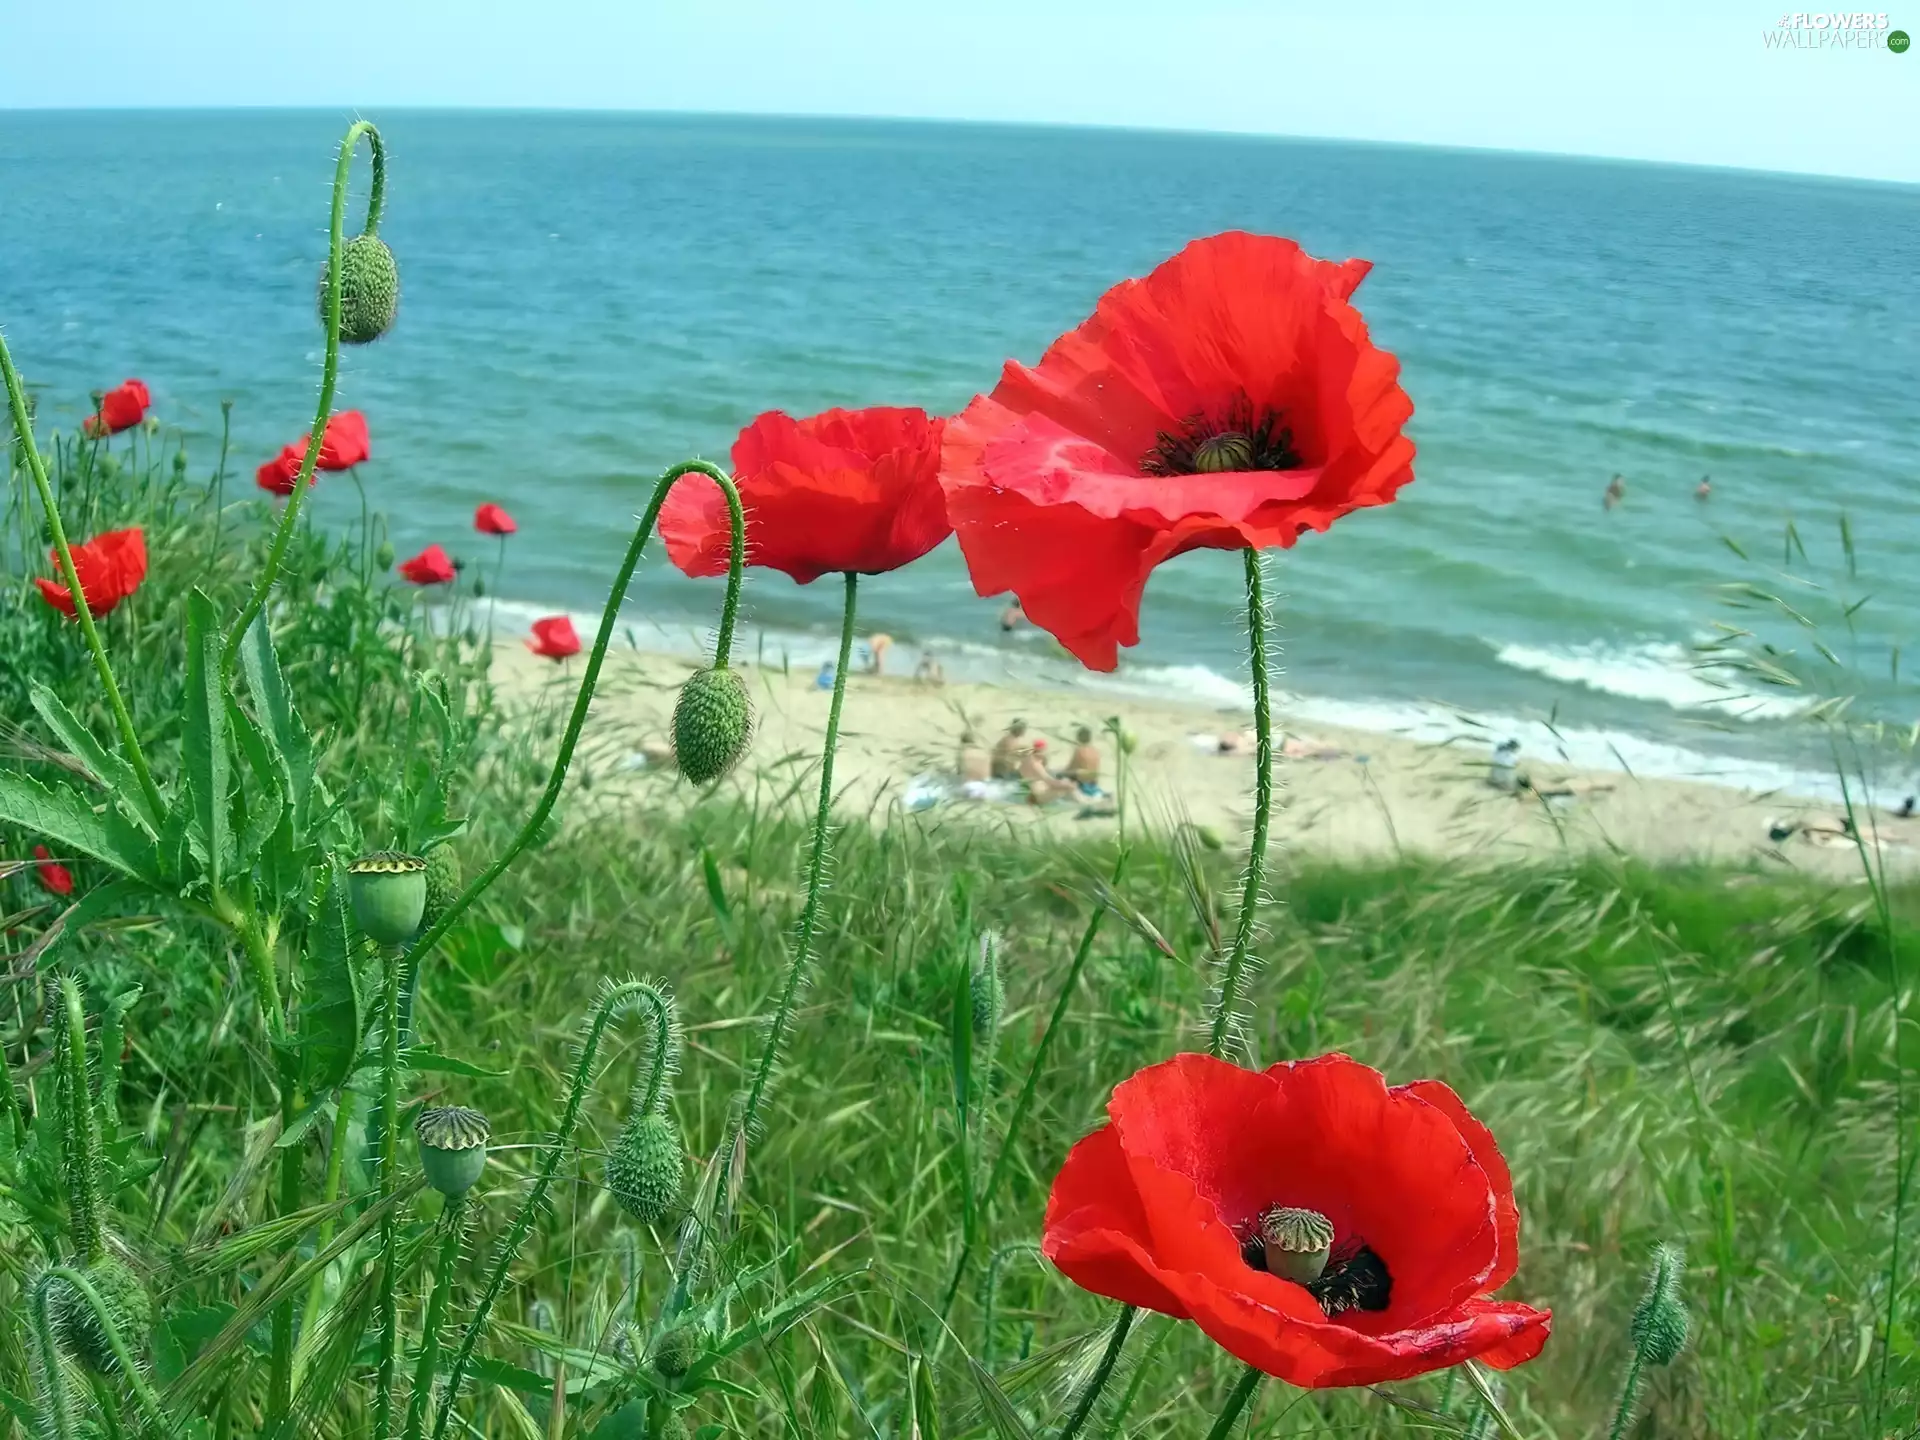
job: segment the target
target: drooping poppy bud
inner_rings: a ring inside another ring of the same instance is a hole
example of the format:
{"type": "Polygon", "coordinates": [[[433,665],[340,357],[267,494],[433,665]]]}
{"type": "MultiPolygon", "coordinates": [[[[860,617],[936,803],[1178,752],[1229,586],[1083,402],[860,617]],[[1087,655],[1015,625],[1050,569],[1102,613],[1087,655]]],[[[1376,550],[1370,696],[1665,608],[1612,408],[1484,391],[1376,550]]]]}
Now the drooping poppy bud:
{"type": "Polygon", "coordinates": [[[724,776],[736,765],[748,749],[752,728],[752,708],[746,684],[738,672],[722,668],[697,671],[684,685],[672,716],[674,753],[681,772],[695,784],[705,784],[724,776]]]}
{"type": "MultiPolygon", "coordinates": [[[[136,1355],[144,1348],[152,1322],[152,1303],[141,1281],[125,1263],[110,1255],[96,1260],[81,1272],[98,1295],[123,1343],[136,1355]]],[[[119,1373],[120,1362],[92,1305],[70,1284],[60,1283],[51,1295],[51,1317],[59,1345],[97,1375],[110,1376],[119,1373]]]]}
{"type": "Polygon", "coordinates": [[[391,571],[395,561],[396,553],[390,541],[383,540],[375,551],[374,558],[376,566],[384,573],[391,571]]]}
{"type": "MultiPolygon", "coordinates": [[[[395,321],[399,299],[398,265],[389,247],[375,235],[362,234],[345,241],[341,253],[342,277],[340,313],[340,338],[344,343],[368,344],[386,334],[395,321]]],[[[323,330],[327,323],[327,293],[330,265],[322,264],[317,306],[323,330]]]]}
{"type": "Polygon", "coordinates": [[[490,1129],[488,1118],[480,1111],[458,1106],[428,1108],[419,1115],[415,1127],[423,1173],[429,1186],[448,1198],[464,1195],[479,1179],[485,1167],[490,1129]]]}
{"type": "Polygon", "coordinates": [[[361,931],[378,945],[392,948],[406,943],[419,931],[426,905],[428,862],[420,857],[397,851],[368,853],[348,865],[350,903],[361,931]]]}
{"type": "Polygon", "coordinates": [[[657,1223],[675,1207],[680,1199],[685,1173],[684,1151],[677,1128],[669,1117],[661,1114],[635,1115],[624,1126],[606,1163],[605,1186],[624,1210],[645,1225],[657,1223]]]}

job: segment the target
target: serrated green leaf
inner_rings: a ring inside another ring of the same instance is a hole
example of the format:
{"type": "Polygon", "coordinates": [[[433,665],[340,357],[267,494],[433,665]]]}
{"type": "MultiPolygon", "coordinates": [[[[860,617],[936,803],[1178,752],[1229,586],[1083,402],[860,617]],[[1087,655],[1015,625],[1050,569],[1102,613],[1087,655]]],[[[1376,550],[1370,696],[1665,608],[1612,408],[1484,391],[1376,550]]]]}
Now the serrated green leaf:
{"type": "Polygon", "coordinates": [[[416,1045],[409,1050],[407,1062],[410,1068],[424,1072],[450,1074],[467,1078],[485,1079],[505,1077],[510,1071],[488,1068],[439,1054],[427,1047],[416,1045]]]}
{"type": "Polygon", "coordinates": [[[55,694],[44,685],[36,683],[31,691],[31,702],[48,727],[74,757],[82,762],[113,796],[123,802],[150,836],[157,836],[160,822],[130,766],[121,756],[107,750],[55,694]]]}
{"type": "Polygon", "coordinates": [[[307,933],[300,1037],[305,1087],[309,1095],[330,1092],[344,1082],[352,1069],[369,1020],[354,959],[352,933],[347,912],[346,880],[337,863],[329,866],[328,882],[307,933]]]}
{"type": "Polygon", "coordinates": [[[250,696],[277,765],[281,767],[293,818],[293,831],[296,844],[308,839],[309,805],[314,776],[313,741],[293,704],[278,662],[264,612],[252,621],[241,647],[241,658],[250,696]]]}
{"type": "Polygon", "coordinates": [[[0,771],[0,819],[47,839],[64,851],[97,860],[123,873],[156,885],[160,883],[161,869],[155,847],[114,807],[109,806],[104,816],[95,813],[80,794],[68,789],[50,789],[28,776],[0,771]]]}
{"type": "Polygon", "coordinates": [[[211,891],[219,893],[230,848],[229,799],[232,778],[227,729],[227,703],[221,680],[220,650],[221,638],[212,600],[196,588],[188,597],[187,677],[184,698],[183,772],[190,801],[189,837],[198,841],[211,891]]]}
{"type": "Polygon", "coordinates": [[[227,697],[228,725],[255,780],[255,789],[249,795],[243,786],[234,787],[235,867],[241,871],[251,869],[278,828],[286,806],[280,776],[260,730],[230,696],[227,697]]]}

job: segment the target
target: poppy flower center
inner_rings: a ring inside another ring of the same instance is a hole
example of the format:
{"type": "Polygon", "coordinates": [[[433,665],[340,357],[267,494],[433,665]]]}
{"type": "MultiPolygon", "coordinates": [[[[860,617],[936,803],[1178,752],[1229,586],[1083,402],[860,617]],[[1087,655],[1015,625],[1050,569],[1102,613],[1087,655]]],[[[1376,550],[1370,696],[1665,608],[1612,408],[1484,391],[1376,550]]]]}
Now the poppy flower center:
{"type": "Polygon", "coordinates": [[[1383,1260],[1364,1243],[1352,1237],[1336,1248],[1334,1226],[1324,1214],[1308,1209],[1275,1205],[1258,1214],[1242,1242],[1242,1257],[1250,1267],[1304,1286],[1331,1319],[1348,1310],[1380,1311],[1388,1308],[1392,1279],[1383,1260]]]}
{"type": "Polygon", "coordinates": [[[1269,406],[1258,412],[1244,394],[1227,406],[1223,415],[1215,417],[1202,412],[1189,416],[1176,431],[1159,431],[1154,445],[1141,457],[1140,466],[1144,474],[1162,476],[1296,469],[1305,463],[1294,447],[1291,429],[1281,424],[1280,412],[1269,406]]]}

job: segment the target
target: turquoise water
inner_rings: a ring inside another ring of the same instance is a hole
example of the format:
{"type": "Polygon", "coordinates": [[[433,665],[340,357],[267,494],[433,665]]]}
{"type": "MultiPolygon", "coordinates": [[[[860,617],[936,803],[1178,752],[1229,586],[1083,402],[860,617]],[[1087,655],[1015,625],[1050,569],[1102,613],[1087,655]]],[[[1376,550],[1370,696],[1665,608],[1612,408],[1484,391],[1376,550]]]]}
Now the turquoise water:
{"type": "MultiPolygon", "coordinates": [[[[1357,299],[1416,402],[1417,481],[1392,508],[1354,515],[1278,561],[1287,686],[1310,714],[1442,733],[1459,710],[1524,734],[1530,747],[1679,773],[1735,772],[1761,782],[1800,753],[1779,705],[1731,720],[1687,651],[1718,615],[1713,586],[1754,576],[1791,518],[1817,555],[1849,512],[1858,541],[1861,653],[1875,669],[1920,619],[1919,188],[1597,161],[1280,140],[870,122],[402,112],[379,116],[393,156],[387,235],[404,266],[403,320],[391,339],[345,357],[339,402],[369,413],[376,457],[362,474],[404,554],[431,541],[485,563],[493,547],[469,530],[475,502],[499,500],[521,520],[504,575],[505,615],[596,610],[651,473],[687,454],[718,456],[756,411],[895,402],[955,412],[1013,355],[1030,361],[1118,278],[1142,272],[1193,236],[1235,226],[1291,235],[1318,254],[1376,262],[1357,299]],[[1625,504],[1604,513],[1600,495],[1614,471],[1627,477],[1625,504]],[[1751,545],[1753,566],[1719,543],[1725,533],[1751,545]]],[[[53,424],[76,424],[89,390],[137,374],[202,457],[230,397],[242,479],[308,424],[320,358],[312,305],[339,114],[0,114],[0,319],[53,424]]],[[[1199,553],[1162,568],[1148,590],[1141,644],[1117,683],[1230,702],[1245,679],[1235,557],[1199,553]]],[[[871,626],[941,648],[950,669],[1072,680],[1032,636],[1004,644],[951,546],[864,591],[871,626]]],[[[838,589],[767,575],[749,586],[750,619],[800,664],[824,648],[838,589]]],[[[718,586],[681,580],[653,557],[627,606],[642,643],[687,642],[714,618],[718,586]]],[[[345,526],[358,515],[352,486],[330,479],[319,493],[319,520],[345,526]]],[[[1911,721],[1910,697],[1887,691],[1875,703],[1911,721]]]]}

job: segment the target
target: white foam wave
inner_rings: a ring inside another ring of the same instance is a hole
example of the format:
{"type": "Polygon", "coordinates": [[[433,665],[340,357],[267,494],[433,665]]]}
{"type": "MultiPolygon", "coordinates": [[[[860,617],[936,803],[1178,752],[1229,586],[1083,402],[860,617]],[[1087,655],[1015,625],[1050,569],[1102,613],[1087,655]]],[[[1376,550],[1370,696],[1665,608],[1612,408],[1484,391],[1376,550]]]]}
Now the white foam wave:
{"type": "Polygon", "coordinates": [[[1666,706],[1679,711],[1708,711],[1727,717],[1748,720],[1791,718],[1807,706],[1804,700],[1755,693],[1737,673],[1725,666],[1702,662],[1696,654],[1675,643],[1651,643],[1620,649],[1596,643],[1565,647],[1544,647],[1510,644],[1497,648],[1496,660],[1510,667],[1601,693],[1666,706]]]}

